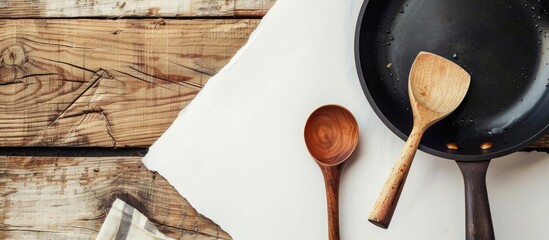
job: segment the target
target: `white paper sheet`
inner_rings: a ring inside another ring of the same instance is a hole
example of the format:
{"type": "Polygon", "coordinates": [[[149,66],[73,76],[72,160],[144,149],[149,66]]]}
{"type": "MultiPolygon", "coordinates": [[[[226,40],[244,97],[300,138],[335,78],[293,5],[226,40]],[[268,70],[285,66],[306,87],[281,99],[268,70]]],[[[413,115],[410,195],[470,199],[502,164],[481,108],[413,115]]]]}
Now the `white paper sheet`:
{"type": "MultiPolygon", "coordinates": [[[[354,239],[464,239],[465,233],[463,181],[458,168],[454,162],[418,152],[390,228],[383,230],[369,223],[367,217],[404,143],[388,130],[373,112],[362,92],[355,68],[353,45],[356,21],[362,0],[278,0],[245,46],[221,72],[212,78],[196,99],[183,111],[171,127],[153,146],[144,160],[147,167],[160,173],[200,212],[217,223],[237,240],[299,239],[327,239],[327,220],[324,184],[320,170],[307,151],[303,138],[303,128],[308,115],[319,106],[331,103],[343,105],[353,112],[360,126],[360,139],[358,150],[344,170],[340,188],[340,215],[341,239],[349,240],[354,239]]],[[[517,153],[492,161],[487,179],[495,232],[498,239],[547,239],[546,225],[549,220],[549,173],[549,155],[545,153],[517,153]]]]}

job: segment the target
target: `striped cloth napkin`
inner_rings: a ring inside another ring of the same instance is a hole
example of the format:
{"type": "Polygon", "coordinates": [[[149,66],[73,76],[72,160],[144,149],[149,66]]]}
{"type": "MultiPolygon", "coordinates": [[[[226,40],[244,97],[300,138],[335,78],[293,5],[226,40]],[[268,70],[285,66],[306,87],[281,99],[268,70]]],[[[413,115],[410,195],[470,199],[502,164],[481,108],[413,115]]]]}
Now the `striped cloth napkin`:
{"type": "Polygon", "coordinates": [[[148,218],[128,204],[119,199],[116,199],[103,224],[96,239],[97,240],[123,240],[127,239],[136,240],[165,240],[172,239],[159,232],[155,225],[147,219],[148,218]]]}

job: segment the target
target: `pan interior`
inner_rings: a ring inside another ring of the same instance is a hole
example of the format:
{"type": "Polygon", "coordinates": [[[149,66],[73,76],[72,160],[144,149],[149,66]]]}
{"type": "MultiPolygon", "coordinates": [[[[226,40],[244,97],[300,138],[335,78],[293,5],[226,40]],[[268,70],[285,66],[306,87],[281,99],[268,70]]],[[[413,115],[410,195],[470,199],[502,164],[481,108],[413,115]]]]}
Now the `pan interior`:
{"type": "Polygon", "coordinates": [[[371,0],[363,7],[357,30],[356,46],[357,64],[363,88],[371,104],[383,121],[400,137],[405,139],[411,130],[412,118],[408,96],[408,75],[414,59],[420,51],[432,52],[450,59],[468,71],[471,76],[471,86],[461,106],[448,117],[430,128],[423,137],[421,149],[439,156],[459,160],[479,160],[497,157],[518,149],[546,130],[549,122],[549,17],[549,0],[520,1],[516,0],[481,1],[475,0],[419,0],[393,1],[371,0]],[[485,142],[492,142],[493,148],[483,151],[479,146],[485,142]],[[456,151],[446,149],[446,143],[455,143],[460,149],[456,151]]]}

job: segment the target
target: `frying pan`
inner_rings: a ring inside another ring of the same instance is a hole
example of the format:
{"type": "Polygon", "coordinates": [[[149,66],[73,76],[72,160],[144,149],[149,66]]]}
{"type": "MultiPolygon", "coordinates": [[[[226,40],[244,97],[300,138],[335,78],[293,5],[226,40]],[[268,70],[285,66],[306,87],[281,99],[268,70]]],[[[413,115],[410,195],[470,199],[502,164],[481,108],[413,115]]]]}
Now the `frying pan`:
{"type": "Polygon", "coordinates": [[[522,149],[549,129],[549,0],[365,0],[358,19],[355,40],[355,54],[358,73],[363,90],[371,106],[387,127],[402,139],[406,140],[413,124],[407,88],[409,72],[414,59],[420,51],[428,51],[453,60],[471,74],[471,86],[462,104],[449,116],[433,126],[424,134],[419,149],[433,155],[457,161],[464,178],[465,187],[467,239],[494,239],[494,234],[485,182],[485,176],[490,160],[522,149]],[[447,148],[446,143],[455,143],[460,149],[452,150],[447,148]],[[480,145],[487,142],[493,145],[490,149],[481,149],[480,145]]]}

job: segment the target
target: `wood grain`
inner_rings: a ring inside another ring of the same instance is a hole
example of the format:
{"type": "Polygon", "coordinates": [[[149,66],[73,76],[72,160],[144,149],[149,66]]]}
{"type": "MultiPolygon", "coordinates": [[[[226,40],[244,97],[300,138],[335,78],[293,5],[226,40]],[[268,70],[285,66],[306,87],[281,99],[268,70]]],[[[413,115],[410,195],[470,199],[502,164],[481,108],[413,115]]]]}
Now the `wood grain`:
{"type": "Polygon", "coordinates": [[[339,213],[339,187],[340,179],[344,163],[340,164],[335,166],[327,166],[319,164],[319,166],[322,172],[325,184],[326,197],[327,203],[328,225],[328,240],[340,240],[339,213]]]}
{"type": "Polygon", "coordinates": [[[67,18],[90,17],[111,17],[115,18],[126,17],[228,17],[232,16],[249,17],[259,17],[264,15],[270,7],[274,4],[275,0],[162,0],[127,0],[123,1],[105,0],[37,0],[33,1],[23,0],[12,0],[8,1],[0,1],[0,14],[1,18],[67,18]]]}
{"type": "Polygon", "coordinates": [[[245,42],[260,20],[173,20],[151,19],[96,20],[90,19],[52,20],[0,20],[0,51],[2,55],[0,63],[0,146],[59,146],[148,147],[167,129],[179,113],[198,93],[210,77],[219,71],[245,42]]]}
{"type": "Polygon", "coordinates": [[[456,64],[444,58],[437,55],[425,52],[420,52],[413,63],[408,84],[408,93],[411,105],[413,116],[413,127],[408,139],[402,150],[400,157],[396,162],[369,216],[369,221],[378,226],[384,228],[388,228],[396,208],[400,196],[404,186],[414,158],[424,132],[435,123],[447,116],[456,109],[463,100],[469,88],[471,77],[466,71],[456,64]]]}
{"type": "Polygon", "coordinates": [[[337,105],[324,105],[312,112],[307,121],[304,128],[304,138],[308,150],[318,164],[329,166],[333,166],[341,163],[349,157],[357,146],[359,139],[359,129],[358,124],[352,113],[344,107],[337,105]]]}
{"type": "Polygon", "coordinates": [[[528,147],[530,149],[544,150],[549,152],[549,133],[547,134],[546,134],[540,138],[528,147]]]}
{"type": "Polygon", "coordinates": [[[236,0],[235,3],[235,16],[253,16],[260,17],[265,15],[269,9],[273,6],[276,1],[277,0],[236,0]]]}
{"type": "Polygon", "coordinates": [[[310,153],[322,171],[325,184],[327,202],[328,222],[328,235],[330,240],[340,240],[339,225],[339,185],[341,173],[346,160],[352,154],[358,143],[359,139],[359,133],[358,124],[352,113],[343,107],[336,105],[325,105],[315,110],[308,119],[305,126],[304,135],[306,145],[310,153]]]}
{"type": "Polygon", "coordinates": [[[0,210],[0,239],[94,239],[98,232],[115,198],[120,198],[144,214],[164,233],[174,238],[207,240],[220,239],[230,239],[232,238],[217,225],[194,210],[187,200],[180,196],[177,192],[162,176],[145,168],[141,162],[141,158],[131,157],[73,158],[6,157],[0,157],[0,210]]]}

